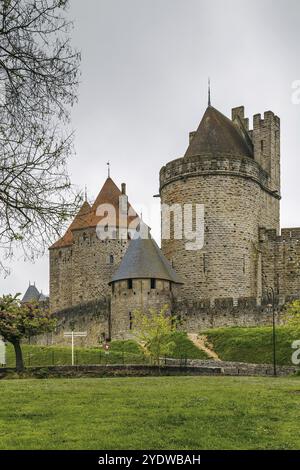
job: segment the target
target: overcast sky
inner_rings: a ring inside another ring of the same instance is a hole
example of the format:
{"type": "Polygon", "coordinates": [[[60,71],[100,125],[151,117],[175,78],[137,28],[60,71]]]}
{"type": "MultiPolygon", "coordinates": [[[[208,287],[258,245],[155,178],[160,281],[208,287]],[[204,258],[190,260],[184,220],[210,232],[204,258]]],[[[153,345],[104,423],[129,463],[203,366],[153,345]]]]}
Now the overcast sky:
{"type": "MultiPolygon", "coordinates": [[[[79,102],[73,110],[73,126],[76,132],[76,156],[68,163],[73,183],[82,189],[87,184],[90,201],[97,195],[107,175],[106,161],[111,161],[111,175],[117,184],[126,182],[129,199],[137,211],[143,210],[144,219],[152,226],[152,231],[159,242],[159,201],[151,197],[158,192],[158,176],[161,166],[170,160],[182,156],[188,144],[188,133],[198,126],[207,104],[207,76],[212,78],[212,105],[230,117],[231,107],[245,105],[247,117],[272,109],[281,119],[281,134],[282,188],[281,221],[282,227],[300,226],[299,202],[300,198],[299,161],[300,135],[300,105],[292,104],[292,83],[300,78],[300,1],[293,0],[158,0],[70,0],[69,16],[74,19],[73,43],[82,53],[82,78],[79,93],[79,102]],[[150,208],[155,204],[156,221],[151,216],[150,208]]],[[[12,263],[12,273],[6,280],[0,279],[0,294],[26,290],[29,281],[35,281],[38,288],[48,293],[48,254],[34,264],[19,259],[12,263]]]]}

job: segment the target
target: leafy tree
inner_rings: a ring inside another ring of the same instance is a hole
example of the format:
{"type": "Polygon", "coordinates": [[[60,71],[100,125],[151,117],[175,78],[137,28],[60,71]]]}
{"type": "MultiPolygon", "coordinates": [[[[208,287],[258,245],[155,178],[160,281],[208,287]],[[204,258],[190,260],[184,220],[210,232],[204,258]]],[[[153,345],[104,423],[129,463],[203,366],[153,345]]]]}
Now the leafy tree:
{"type": "Polygon", "coordinates": [[[72,23],[66,19],[66,10],[69,0],[0,0],[0,228],[0,248],[3,254],[0,260],[0,270],[9,271],[2,260],[12,256],[14,247],[18,246],[22,249],[26,257],[32,259],[38,254],[43,253],[50,238],[57,235],[63,222],[76,211],[80,199],[72,189],[66,168],[66,160],[73,152],[73,132],[67,130],[70,119],[70,109],[76,99],[79,73],[80,54],[72,49],[69,38],[72,23]]]}
{"type": "Polygon", "coordinates": [[[284,315],[284,320],[286,325],[295,327],[300,329],[300,300],[295,300],[288,304],[286,308],[286,311],[284,315]]]}
{"type": "Polygon", "coordinates": [[[49,313],[48,309],[40,306],[36,303],[30,303],[22,304],[18,298],[19,294],[15,295],[16,296],[7,295],[0,298],[0,334],[4,340],[10,342],[14,347],[16,358],[16,367],[17,371],[21,371],[24,369],[24,365],[21,344],[22,339],[27,338],[52,331],[55,327],[56,323],[49,313]]]}
{"type": "Polygon", "coordinates": [[[160,357],[170,354],[175,344],[170,334],[175,331],[177,326],[177,321],[175,317],[167,313],[168,311],[168,305],[165,305],[159,312],[155,309],[149,309],[149,312],[144,312],[137,310],[134,311],[133,316],[133,330],[137,340],[145,346],[147,352],[155,364],[159,364],[160,357]]]}

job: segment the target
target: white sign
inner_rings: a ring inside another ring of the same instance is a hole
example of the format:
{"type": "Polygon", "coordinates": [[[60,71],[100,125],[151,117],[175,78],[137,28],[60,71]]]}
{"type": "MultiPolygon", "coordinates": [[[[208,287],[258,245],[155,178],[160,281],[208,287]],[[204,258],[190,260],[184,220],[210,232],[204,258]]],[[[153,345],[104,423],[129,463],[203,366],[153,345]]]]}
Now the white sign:
{"type": "Polygon", "coordinates": [[[1,337],[0,338],[0,365],[6,365],[6,345],[4,341],[3,341],[1,337]]]}
{"type": "Polygon", "coordinates": [[[72,352],[72,367],[74,364],[74,338],[79,337],[85,337],[87,336],[87,332],[76,332],[72,331],[70,332],[66,332],[64,333],[64,337],[69,337],[71,338],[72,352]]]}

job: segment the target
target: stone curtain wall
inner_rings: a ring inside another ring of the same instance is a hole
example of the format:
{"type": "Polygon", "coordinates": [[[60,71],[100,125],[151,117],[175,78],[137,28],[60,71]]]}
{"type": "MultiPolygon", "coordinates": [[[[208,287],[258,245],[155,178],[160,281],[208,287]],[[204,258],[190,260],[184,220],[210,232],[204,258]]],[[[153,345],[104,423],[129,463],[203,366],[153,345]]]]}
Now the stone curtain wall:
{"type": "Polygon", "coordinates": [[[93,346],[99,346],[100,341],[110,336],[110,298],[108,297],[94,301],[68,308],[54,314],[57,319],[58,323],[56,331],[50,334],[43,335],[36,338],[32,338],[31,343],[34,344],[46,345],[57,344],[70,346],[70,338],[64,338],[63,333],[69,331],[87,331],[87,338],[76,338],[76,346],[80,347],[93,346]]]}
{"type": "MultiPolygon", "coordinates": [[[[257,306],[256,302],[256,298],[247,298],[235,300],[231,298],[216,300],[213,306],[209,300],[205,300],[198,302],[174,301],[172,308],[172,313],[179,316],[182,321],[181,329],[188,332],[194,333],[198,333],[206,329],[222,327],[231,327],[238,326],[242,327],[272,325],[272,313],[267,306],[257,306]]],[[[282,315],[282,310],[279,306],[276,312],[276,322],[280,324],[282,315]]]]}

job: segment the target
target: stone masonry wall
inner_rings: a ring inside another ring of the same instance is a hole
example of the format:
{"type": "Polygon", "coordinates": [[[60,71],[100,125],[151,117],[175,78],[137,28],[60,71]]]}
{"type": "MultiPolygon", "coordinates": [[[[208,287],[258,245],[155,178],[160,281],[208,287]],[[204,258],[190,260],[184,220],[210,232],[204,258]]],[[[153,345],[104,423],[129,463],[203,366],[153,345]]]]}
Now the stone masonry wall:
{"type": "Polygon", "coordinates": [[[174,239],[171,231],[171,240],[162,240],[162,250],[165,256],[171,261],[174,268],[181,277],[184,283],[181,290],[181,296],[186,299],[197,300],[204,298],[235,297],[235,298],[256,296],[257,288],[257,279],[256,274],[257,258],[256,245],[258,234],[256,209],[260,194],[259,188],[254,182],[229,176],[209,175],[202,178],[190,178],[185,181],[177,181],[163,188],[161,192],[162,203],[172,204],[204,204],[205,217],[204,240],[204,248],[190,251],[185,249],[186,240],[174,239]]]}
{"type": "Polygon", "coordinates": [[[50,310],[54,312],[94,300],[110,294],[110,288],[108,284],[112,276],[118,268],[122,258],[127,248],[128,241],[116,239],[110,240],[101,240],[97,237],[95,228],[80,230],[73,231],[74,243],[71,247],[59,248],[50,250],[50,310]]]}
{"type": "Polygon", "coordinates": [[[133,337],[131,328],[135,309],[146,312],[152,307],[158,311],[165,305],[171,305],[172,299],[172,294],[169,281],[156,280],[156,289],[151,289],[150,279],[133,279],[132,289],[128,288],[127,280],[123,281],[115,282],[114,289],[112,295],[111,303],[112,337],[114,339],[125,339],[133,337]]]}
{"type": "Polygon", "coordinates": [[[279,224],[279,208],[278,195],[274,195],[268,188],[269,182],[268,176],[251,157],[228,157],[223,155],[213,160],[204,156],[189,158],[187,163],[183,158],[170,162],[160,172],[161,197],[162,204],[204,204],[205,216],[204,246],[202,250],[188,251],[184,248],[186,240],[176,240],[171,230],[171,240],[162,240],[162,251],[173,264],[174,268],[183,279],[184,284],[179,295],[183,298],[197,301],[203,298],[215,299],[232,297],[236,299],[246,297],[256,297],[259,304],[261,300],[261,265],[258,238],[259,226],[262,224],[269,228],[277,229],[279,224]]]}
{"type": "Polygon", "coordinates": [[[276,294],[279,298],[281,304],[294,297],[299,299],[300,295],[300,228],[293,228],[289,229],[282,229],[280,237],[273,231],[268,231],[261,229],[260,234],[260,243],[262,254],[262,267],[263,283],[265,287],[270,286],[274,288],[276,294]]]}
{"type": "MultiPolygon", "coordinates": [[[[198,333],[207,329],[213,328],[226,327],[243,326],[247,327],[268,325],[272,325],[272,313],[266,305],[262,306],[258,306],[256,302],[256,298],[242,298],[238,300],[228,298],[226,299],[217,299],[212,307],[209,299],[197,302],[175,301],[172,307],[173,314],[178,315],[182,321],[182,329],[190,333],[198,333]]],[[[278,324],[281,322],[282,310],[279,306],[276,313],[276,321],[278,324]]]]}
{"type": "Polygon", "coordinates": [[[109,297],[103,298],[63,310],[54,314],[57,319],[57,327],[54,333],[42,335],[31,340],[32,344],[50,345],[53,344],[66,345],[70,346],[70,338],[65,338],[63,334],[68,331],[86,331],[87,335],[86,338],[76,338],[76,346],[80,347],[93,346],[99,346],[100,341],[110,336],[110,299],[109,297]]]}

